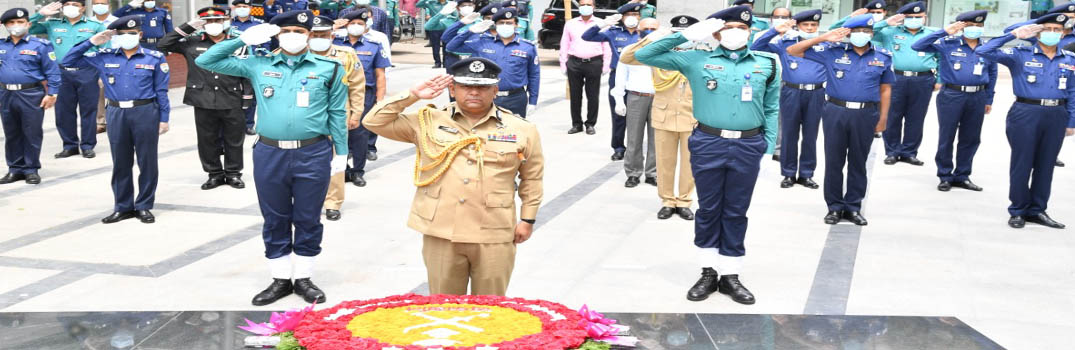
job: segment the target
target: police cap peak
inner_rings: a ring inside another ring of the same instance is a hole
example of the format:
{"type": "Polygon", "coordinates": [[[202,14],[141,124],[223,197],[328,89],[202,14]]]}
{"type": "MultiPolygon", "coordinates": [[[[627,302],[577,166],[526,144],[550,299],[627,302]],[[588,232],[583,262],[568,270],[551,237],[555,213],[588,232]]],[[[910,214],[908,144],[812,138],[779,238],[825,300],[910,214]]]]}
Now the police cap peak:
{"type": "Polygon", "coordinates": [[[118,30],[141,29],[143,15],[129,15],[127,16],[121,17],[112,22],[106,29],[113,30],[118,30]]]}
{"type": "Polygon", "coordinates": [[[489,16],[494,15],[501,10],[501,7],[499,3],[493,3],[482,7],[479,11],[479,12],[483,17],[485,16],[489,16]]]}
{"type": "Polygon", "coordinates": [[[349,12],[345,14],[342,18],[349,21],[358,19],[368,22],[372,15],[372,11],[367,7],[359,7],[354,10],[349,12]]]}
{"type": "Polygon", "coordinates": [[[617,13],[624,14],[628,12],[640,12],[642,7],[642,3],[629,3],[622,6],[621,6],[617,9],[617,13]]]}
{"type": "Polygon", "coordinates": [[[508,8],[509,9],[503,9],[499,11],[492,17],[492,21],[496,22],[497,21],[507,19],[514,19],[517,21],[518,14],[516,10],[508,8]]]}
{"type": "Polygon", "coordinates": [[[1052,23],[1064,25],[1069,19],[1065,14],[1061,13],[1048,13],[1034,20],[1034,23],[1039,24],[1045,24],[1052,23]]]}
{"type": "Polygon", "coordinates": [[[0,17],[0,23],[5,23],[11,20],[21,18],[28,19],[29,15],[29,11],[24,8],[15,8],[5,11],[0,17]]]}
{"type": "Polygon", "coordinates": [[[711,19],[713,18],[722,20],[725,22],[737,22],[744,23],[749,25],[752,24],[752,12],[749,6],[743,5],[731,7],[712,14],[706,18],[711,19]]]}
{"type": "Polygon", "coordinates": [[[1075,12],[1075,2],[1069,2],[1067,3],[1059,4],[1052,8],[1047,12],[1048,14],[1059,13],[1071,13],[1075,12]]]}
{"type": "Polygon", "coordinates": [[[205,7],[197,11],[197,16],[201,19],[217,19],[228,18],[227,12],[221,8],[215,7],[205,7]]]}
{"type": "Polygon", "coordinates": [[[252,5],[252,1],[250,0],[234,0],[230,3],[233,5],[252,5]]]}
{"type": "Polygon", "coordinates": [[[842,27],[851,29],[864,27],[873,28],[874,20],[872,14],[865,14],[856,16],[849,19],[844,23],[842,27]]]}
{"type": "Polygon", "coordinates": [[[317,16],[313,18],[312,30],[331,30],[333,26],[334,22],[332,18],[325,16],[317,16]]]}
{"type": "Polygon", "coordinates": [[[819,22],[822,17],[822,10],[818,9],[812,9],[810,10],[805,10],[798,13],[793,16],[794,20],[799,23],[804,22],[819,22]]]}
{"type": "Polygon", "coordinates": [[[920,1],[914,1],[916,2],[909,3],[905,5],[898,9],[897,13],[902,14],[921,14],[926,12],[926,6],[924,2],[920,1]]]}
{"type": "Polygon", "coordinates": [[[518,5],[517,0],[507,0],[500,3],[501,8],[502,7],[518,7],[518,5]]]}
{"type": "Polygon", "coordinates": [[[312,12],[307,10],[292,10],[273,17],[270,23],[279,27],[294,26],[302,27],[307,29],[311,29],[314,16],[312,12]]]}
{"type": "Polygon", "coordinates": [[[496,63],[488,59],[477,57],[471,57],[459,61],[451,66],[449,70],[453,76],[453,80],[457,83],[465,85],[496,85],[499,81],[499,76],[501,69],[496,63]]]}
{"type": "Polygon", "coordinates": [[[884,9],[887,5],[885,1],[883,0],[873,0],[866,4],[865,8],[869,10],[880,9],[884,9]]]}
{"type": "Polygon", "coordinates": [[[755,1],[753,0],[736,0],[733,2],[733,6],[746,5],[753,5],[755,1]]]}
{"type": "Polygon", "coordinates": [[[671,24],[673,28],[685,28],[690,26],[701,21],[694,17],[686,15],[679,15],[671,19],[671,24]]]}
{"type": "Polygon", "coordinates": [[[984,23],[988,13],[988,11],[984,10],[980,10],[976,11],[972,11],[964,12],[958,15],[955,19],[955,21],[967,22],[976,23],[984,23]]]}

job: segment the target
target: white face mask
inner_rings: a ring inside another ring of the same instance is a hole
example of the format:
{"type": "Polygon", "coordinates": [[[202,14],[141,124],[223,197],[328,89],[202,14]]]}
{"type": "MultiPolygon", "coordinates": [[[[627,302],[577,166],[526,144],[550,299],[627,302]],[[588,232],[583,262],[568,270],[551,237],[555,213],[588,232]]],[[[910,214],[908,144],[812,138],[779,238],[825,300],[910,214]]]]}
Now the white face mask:
{"type": "Polygon", "coordinates": [[[203,26],[206,33],[212,36],[216,36],[222,33],[224,29],[224,25],[221,23],[208,23],[203,26]]]}
{"type": "Polygon", "coordinates": [[[308,35],[297,33],[283,33],[278,36],[280,47],[288,53],[295,54],[299,53],[307,47],[308,39],[308,35]]]}
{"type": "Polygon", "coordinates": [[[358,24],[351,24],[347,26],[347,31],[348,35],[355,36],[360,36],[364,34],[366,29],[365,30],[365,26],[358,24]]]}
{"type": "Polygon", "coordinates": [[[145,1],[144,3],[144,7],[148,9],[150,9],[155,8],[156,2],[154,1],[145,1]]]}
{"type": "Polygon", "coordinates": [[[19,36],[20,36],[24,35],[27,31],[27,26],[23,25],[11,25],[6,27],[8,32],[12,35],[19,36]]]}
{"type": "Polygon", "coordinates": [[[355,3],[358,5],[369,5],[371,1],[369,0],[355,0],[355,3]]]}
{"type": "Polygon", "coordinates": [[[583,6],[579,6],[579,12],[581,16],[589,16],[593,14],[594,7],[589,5],[581,5],[583,6]]]}
{"type": "Polygon", "coordinates": [[[773,19],[772,22],[773,27],[778,27],[782,25],[788,21],[788,19],[773,19]]]}
{"type": "Polygon", "coordinates": [[[130,50],[138,46],[139,42],[139,34],[120,34],[113,36],[112,42],[113,40],[113,47],[119,47],[125,50],[130,50]]]}
{"type": "Polygon", "coordinates": [[[804,32],[800,32],[799,35],[801,38],[806,39],[811,39],[815,38],[819,36],[819,33],[817,32],[810,33],[804,32]]]}
{"type": "Polygon", "coordinates": [[[109,9],[109,5],[105,4],[93,4],[92,6],[92,10],[95,14],[99,15],[103,15],[109,13],[110,7],[109,9]]]}
{"type": "Polygon", "coordinates": [[[323,52],[328,50],[331,46],[333,40],[326,38],[311,38],[309,41],[309,45],[310,49],[316,52],[323,52]]]}
{"type": "Polygon", "coordinates": [[[81,16],[82,14],[81,8],[80,8],[76,6],[72,6],[68,5],[69,6],[63,6],[62,8],[62,12],[65,17],[72,18],[76,18],[81,16]]]}
{"type": "Polygon", "coordinates": [[[334,31],[333,30],[333,35],[338,38],[347,36],[347,30],[346,28],[342,28],[334,31]]]}
{"type": "Polygon", "coordinates": [[[884,16],[886,16],[882,13],[873,13],[873,18],[875,22],[878,22],[884,20],[884,16]]]}
{"type": "Polygon", "coordinates": [[[639,23],[639,19],[634,16],[630,16],[632,17],[627,17],[623,18],[623,22],[625,27],[630,28],[635,28],[637,27],[639,23]]]}
{"type": "Polygon", "coordinates": [[[738,28],[734,28],[730,29],[726,29],[720,32],[721,40],[720,38],[720,43],[725,49],[732,50],[738,50],[742,48],[746,45],[749,38],[749,31],[738,28]]]}
{"type": "Polygon", "coordinates": [[[237,17],[248,17],[250,14],[251,9],[247,7],[241,7],[235,9],[234,12],[237,17]]]}
{"type": "Polygon", "coordinates": [[[502,38],[509,38],[515,34],[515,25],[507,24],[500,24],[496,26],[496,31],[498,35],[502,38]]]}
{"type": "Polygon", "coordinates": [[[475,7],[471,6],[462,6],[464,7],[459,7],[458,10],[460,16],[463,17],[467,16],[473,13],[475,7]]]}

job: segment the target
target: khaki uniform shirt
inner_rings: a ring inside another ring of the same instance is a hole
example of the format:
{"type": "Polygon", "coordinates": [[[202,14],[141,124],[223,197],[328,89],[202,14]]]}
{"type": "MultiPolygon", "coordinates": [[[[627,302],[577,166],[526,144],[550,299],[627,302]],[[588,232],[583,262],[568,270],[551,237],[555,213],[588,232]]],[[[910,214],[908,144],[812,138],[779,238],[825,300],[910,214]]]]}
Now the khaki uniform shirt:
{"type": "MultiPolygon", "coordinates": [[[[653,80],[655,87],[668,84],[672,81],[678,80],[674,85],[664,90],[659,90],[655,92],[651,114],[651,126],[656,129],[675,132],[688,132],[693,130],[697,123],[693,116],[693,110],[692,93],[687,79],[680,73],[653,67],[653,80]]],[[[652,42],[647,37],[636,43],[628,46],[620,53],[620,62],[627,64],[644,65],[635,59],[635,54],[639,49],[652,42]]]]}
{"type": "MultiPolygon", "coordinates": [[[[521,199],[520,219],[535,220],[543,194],[542,184],[544,161],[539,136],[535,126],[505,109],[496,107],[474,125],[460,112],[456,111],[454,102],[443,109],[432,109],[429,127],[434,138],[446,143],[451,143],[472,135],[480,136],[483,147],[484,170],[479,172],[478,151],[472,144],[458,153],[440,179],[425,187],[417,187],[407,226],[427,235],[462,243],[505,243],[514,241],[514,229],[517,223],[514,181],[518,175],[518,194],[521,199]]],[[[425,136],[420,134],[418,111],[403,113],[405,109],[420,100],[407,92],[386,99],[375,105],[362,122],[367,129],[379,135],[393,140],[415,144],[421,151],[421,160],[423,165],[433,162],[419,144],[425,136]]],[[[436,173],[438,167],[421,173],[421,179],[428,179],[436,173]]],[[[427,139],[426,144],[436,153],[444,148],[427,139]]]]}

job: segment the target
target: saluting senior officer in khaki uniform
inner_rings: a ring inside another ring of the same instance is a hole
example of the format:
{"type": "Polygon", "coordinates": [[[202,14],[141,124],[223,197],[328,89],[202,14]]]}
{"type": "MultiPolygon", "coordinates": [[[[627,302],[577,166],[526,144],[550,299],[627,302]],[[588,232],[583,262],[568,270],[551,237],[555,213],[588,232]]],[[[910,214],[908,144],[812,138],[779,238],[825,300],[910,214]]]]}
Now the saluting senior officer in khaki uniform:
{"type": "Polygon", "coordinates": [[[367,129],[390,139],[415,144],[418,151],[415,175],[416,190],[408,226],[424,234],[423,251],[431,294],[466,294],[469,281],[471,295],[505,295],[514,265],[516,246],[530,238],[543,193],[542,184],[544,160],[536,127],[505,109],[494,105],[500,69],[494,62],[483,58],[467,58],[448,68],[454,76],[442,75],[417,84],[407,92],[388,98],[374,106],[362,122],[367,129]],[[425,107],[418,111],[403,113],[404,109],[420,100],[438,97],[448,87],[456,101],[443,108],[425,107]],[[517,218],[514,196],[517,175],[519,196],[523,202],[517,218]]]}

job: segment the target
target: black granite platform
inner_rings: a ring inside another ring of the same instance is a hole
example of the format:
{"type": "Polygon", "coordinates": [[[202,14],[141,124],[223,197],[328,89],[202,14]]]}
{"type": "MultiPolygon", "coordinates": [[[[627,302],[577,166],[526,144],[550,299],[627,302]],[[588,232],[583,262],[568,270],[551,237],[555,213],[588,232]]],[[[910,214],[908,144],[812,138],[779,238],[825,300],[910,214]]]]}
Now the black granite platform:
{"type": "MultiPolygon", "coordinates": [[[[648,314],[607,314],[612,318],[631,326],[632,333],[642,340],[637,349],[644,350],[826,349],[831,350],[888,349],[938,349],[951,350],[1004,348],[954,317],[940,317],[756,315],[684,314],[648,314]]],[[[163,349],[206,350],[243,348],[243,339],[250,334],[237,328],[245,317],[257,322],[267,321],[270,312],[175,311],[171,312],[48,313],[0,313],[0,349],[39,350],[94,349],[163,349]]]]}

